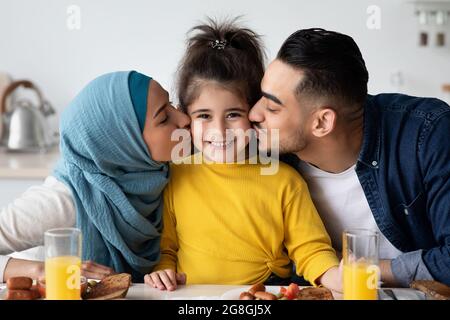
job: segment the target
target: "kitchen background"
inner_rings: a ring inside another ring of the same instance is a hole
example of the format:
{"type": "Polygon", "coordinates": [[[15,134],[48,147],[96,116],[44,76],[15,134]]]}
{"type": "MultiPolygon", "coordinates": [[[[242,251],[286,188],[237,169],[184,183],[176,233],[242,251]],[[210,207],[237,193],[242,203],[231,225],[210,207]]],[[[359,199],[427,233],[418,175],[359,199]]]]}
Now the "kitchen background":
{"type": "MultiPolygon", "coordinates": [[[[69,102],[88,81],[105,72],[134,69],[153,76],[174,95],[174,77],[177,65],[183,53],[186,32],[206,16],[219,17],[243,15],[243,22],[263,35],[269,60],[273,59],[282,43],[290,34],[300,28],[319,27],[335,30],[351,35],[359,45],[370,73],[369,92],[373,94],[383,92],[401,92],[413,95],[438,97],[450,103],[450,1],[421,1],[415,2],[403,0],[322,0],[318,1],[298,0],[238,0],[216,1],[194,0],[167,0],[163,1],[139,0],[0,0],[0,71],[5,82],[5,72],[13,79],[29,79],[37,85],[56,111],[55,115],[49,117],[49,128],[56,128],[59,114],[69,102]]],[[[48,152],[34,153],[0,152],[0,207],[4,206],[30,186],[41,182],[50,172],[58,156],[57,147],[48,152]]],[[[23,89],[15,91],[15,101],[30,94],[23,89]]]]}

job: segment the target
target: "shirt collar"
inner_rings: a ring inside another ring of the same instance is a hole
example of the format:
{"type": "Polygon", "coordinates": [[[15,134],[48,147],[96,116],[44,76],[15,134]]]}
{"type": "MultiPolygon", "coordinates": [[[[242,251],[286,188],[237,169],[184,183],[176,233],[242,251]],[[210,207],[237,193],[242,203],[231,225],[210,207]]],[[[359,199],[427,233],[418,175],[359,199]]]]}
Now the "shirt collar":
{"type": "Polygon", "coordinates": [[[379,121],[380,117],[379,110],[373,100],[373,96],[368,95],[364,106],[364,119],[363,138],[362,147],[358,159],[358,161],[371,168],[378,169],[379,165],[380,153],[380,146],[381,138],[379,125],[379,121]]]}

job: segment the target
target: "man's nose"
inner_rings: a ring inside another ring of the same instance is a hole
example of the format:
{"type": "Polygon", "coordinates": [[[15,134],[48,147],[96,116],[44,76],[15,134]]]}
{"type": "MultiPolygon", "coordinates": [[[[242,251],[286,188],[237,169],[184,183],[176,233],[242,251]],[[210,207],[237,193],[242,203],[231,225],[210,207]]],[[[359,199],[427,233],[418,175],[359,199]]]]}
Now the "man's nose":
{"type": "Polygon", "coordinates": [[[250,111],[248,116],[250,121],[254,123],[259,123],[264,121],[264,118],[262,110],[259,102],[258,101],[250,111]]]}

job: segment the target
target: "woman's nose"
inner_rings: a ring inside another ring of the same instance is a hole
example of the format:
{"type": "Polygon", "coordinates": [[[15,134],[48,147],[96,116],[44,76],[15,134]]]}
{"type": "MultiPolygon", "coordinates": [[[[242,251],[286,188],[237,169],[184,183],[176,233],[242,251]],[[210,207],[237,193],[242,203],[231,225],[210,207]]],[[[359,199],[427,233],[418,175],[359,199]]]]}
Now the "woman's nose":
{"type": "Polygon", "coordinates": [[[175,109],[176,115],[178,119],[177,124],[178,128],[189,128],[191,121],[190,117],[183,112],[177,109],[175,109]]]}

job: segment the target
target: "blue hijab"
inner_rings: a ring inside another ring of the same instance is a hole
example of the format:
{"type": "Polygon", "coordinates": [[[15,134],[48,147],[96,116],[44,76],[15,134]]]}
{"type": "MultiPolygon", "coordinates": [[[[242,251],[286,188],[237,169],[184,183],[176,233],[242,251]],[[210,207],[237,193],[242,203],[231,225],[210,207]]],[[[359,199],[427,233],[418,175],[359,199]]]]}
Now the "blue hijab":
{"type": "Polygon", "coordinates": [[[162,226],[162,192],[168,181],[168,165],[152,160],[142,135],[142,109],[145,115],[149,77],[147,84],[130,87],[130,75],[137,74],[142,79],[146,77],[133,71],[109,73],[94,79],[80,92],[62,114],[60,125],[61,138],[60,147],[62,156],[53,174],[71,189],[77,212],[76,226],[81,229],[83,237],[82,256],[83,260],[91,260],[112,267],[117,272],[127,272],[132,274],[133,280],[142,282],[144,274],[150,272],[160,258],[160,233],[162,226]],[[145,97],[145,106],[134,106],[133,102],[141,100],[145,97]]]}

